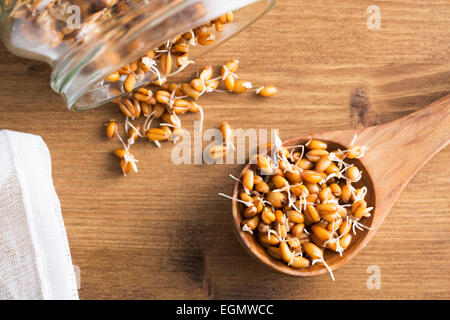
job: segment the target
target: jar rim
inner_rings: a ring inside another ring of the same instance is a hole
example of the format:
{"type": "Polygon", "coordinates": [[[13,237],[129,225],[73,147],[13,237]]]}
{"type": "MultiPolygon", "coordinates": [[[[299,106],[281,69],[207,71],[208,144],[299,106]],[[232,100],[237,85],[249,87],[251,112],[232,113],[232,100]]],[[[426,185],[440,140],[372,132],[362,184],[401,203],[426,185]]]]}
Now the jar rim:
{"type": "MultiPolygon", "coordinates": [[[[89,109],[106,103],[126,93],[122,88],[114,85],[100,83],[106,76],[116,71],[120,67],[138,59],[147,52],[175,36],[208,22],[227,12],[237,10],[258,3],[267,3],[262,11],[246,24],[241,26],[227,37],[219,42],[221,43],[237,33],[263,15],[275,5],[275,0],[212,0],[203,1],[195,0],[176,0],[171,2],[171,6],[155,11],[152,7],[152,2],[146,3],[113,22],[113,26],[111,30],[111,21],[109,22],[108,31],[100,41],[90,41],[77,47],[69,53],[55,65],[51,79],[51,85],[54,90],[62,95],[69,109],[78,110],[89,109]],[[120,61],[106,65],[101,61],[105,52],[119,52],[134,43],[146,43],[140,47],[134,49],[126,56],[120,56],[120,61]],[[128,32],[119,37],[114,31],[114,27],[120,30],[125,20],[129,20],[137,16],[139,24],[130,30],[137,33],[134,37],[126,39],[128,32]],[[170,30],[166,28],[168,23],[172,23],[170,30]]],[[[217,45],[204,49],[208,51],[217,45]]]]}

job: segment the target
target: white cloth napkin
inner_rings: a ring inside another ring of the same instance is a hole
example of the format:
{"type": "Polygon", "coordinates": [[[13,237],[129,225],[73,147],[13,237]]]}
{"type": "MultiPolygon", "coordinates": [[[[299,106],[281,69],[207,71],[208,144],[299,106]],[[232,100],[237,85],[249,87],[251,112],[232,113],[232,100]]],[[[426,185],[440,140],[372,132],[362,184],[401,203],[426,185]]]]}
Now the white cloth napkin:
{"type": "Polygon", "coordinates": [[[0,299],[78,299],[77,286],[66,233],[61,214],[60,204],[53,185],[51,173],[51,161],[48,149],[42,139],[38,136],[4,130],[0,130],[0,299]]]}

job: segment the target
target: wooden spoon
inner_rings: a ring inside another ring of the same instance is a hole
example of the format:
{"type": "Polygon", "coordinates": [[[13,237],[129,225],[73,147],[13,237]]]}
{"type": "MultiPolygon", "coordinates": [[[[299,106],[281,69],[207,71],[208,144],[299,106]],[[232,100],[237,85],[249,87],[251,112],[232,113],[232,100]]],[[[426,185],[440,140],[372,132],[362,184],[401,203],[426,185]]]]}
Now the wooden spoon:
{"type": "MultiPolygon", "coordinates": [[[[379,228],[403,189],[420,168],[449,143],[450,139],[450,94],[433,104],[407,116],[385,124],[356,130],[336,131],[310,135],[294,138],[283,142],[284,147],[303,144],[313,137],[327,142],[332,151],[337,148],[346,148],[357,134],[356,145],[364,145],[369,148],[362,159],[355,162],[364,172],[359,184],[367,186],[368,190],[366,198],[368,205],[374,207],[371,217],[361,219],[361,222],[371,229],[367,231],[358,231],[351,244],[344,252],[342,258],[338,254],[325,249],[324,259],[333,271],[356,255],[370,240],[379,228]]],[[[256,238],[241,229],[242,218],[237,201],[233,200],[232,207],[233,220],[238,239],[251,256],[255,257],[259,261],[277,271],[294,276],[316,276],[327,272],[324,266],[319,264],[303,269],[294,269],[268,255],[265,249],[261,246],[256,238]]],[[[236,183],[233,193],[233,198],[238,198],[238,192],[242,190],[240,184],[236,183]]],[[[240,178],[243,174],[252,165],[247,165],[242,172],[240,178]]]]}

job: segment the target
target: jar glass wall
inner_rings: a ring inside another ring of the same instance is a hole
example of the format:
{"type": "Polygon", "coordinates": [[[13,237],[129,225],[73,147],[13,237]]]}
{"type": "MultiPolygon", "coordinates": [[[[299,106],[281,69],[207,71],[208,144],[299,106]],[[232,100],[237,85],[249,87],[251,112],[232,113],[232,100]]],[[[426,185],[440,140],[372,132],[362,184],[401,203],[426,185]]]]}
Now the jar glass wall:
{"type": "MultiPolygon", "coordinates": [[[[214,33],[214,42],[210,45],[194,45],[189,54],[189,59],[195,58],[228,39],[256,20],[273,7],[275,0],[134,0],[0,0],[1,10],[0,22],[2,39],[7,48],[13,53],[23,57],[46,62],[52,66],[51,87],[62,96],[70,109],[81,110],[98,106],[125,94],[122,81],[111,82],[103,81],[107,76],[127,64],[140,58],[147,52],[188,31],[205,24],[230,11],[234,11],[234,18],[223,31],[214,33]]],[[[161,76],[154,72],[147,72],[138,79],[135,88],[147,84],[161,76]]]]}

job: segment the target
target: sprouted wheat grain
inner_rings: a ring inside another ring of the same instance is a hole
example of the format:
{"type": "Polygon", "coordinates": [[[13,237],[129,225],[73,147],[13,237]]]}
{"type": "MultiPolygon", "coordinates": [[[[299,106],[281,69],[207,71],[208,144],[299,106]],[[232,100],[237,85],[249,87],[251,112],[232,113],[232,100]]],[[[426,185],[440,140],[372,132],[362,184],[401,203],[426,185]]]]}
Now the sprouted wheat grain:
{"type": "Polygon", "coordinates": [[[357,136],[347,150],[327,151],[328,145],[323,141],[311,139],[304,145],[283,147],[280,139],[276,139],[272,152],[273,158],[262,154],[257,155],[257,164],[244,173],[241,180],[232,177],[240,183],[241,192],[238,199],[223,194],[219,195],[242,202],[241,211],[243,216],[242,231],[255,236],[271,257],[283,261],[292,268],[305,268],[311,265],[321,264],[328,270],[334,281],[334,276],[324,257],[324,251],[329,250],[337,253],[341,256],[348,247],[358,230],[362,232],[370,228],[363,224],[362,219],[371,215],[372,207],[368,207],[365,200],[368,190],[366,186],[356,189],[352,184],[361,179],[362,172],[353,164],[346,163],[346,159],[353,159],[361,156],[362,151],[355,154],[355,150],[367,150],[364,146],[355,146],[357,136]],[[337,175],[335,167],[341,168],[337,175]],[[263,188],[259,183],[264,183],[267,188],[263,188]]]}
{"type": "MultiPolygon", "coordinates": [[[[165,42],[162,46],[150,51],[144,56],[105,78],[103,83],[123,81],[124,90],[128,95],[116,100],[116,103],[125,117],[125,133],[128,134],[128,127],[132,127],[133,135],[124,142],[116,128],[113,133],[112,123],[107,129],[107,137],[111,138],[116,137],[122,143],[124,150],[129,150],[139,137],[145,136],[157,146],[161,147],[161,141],[171,141],[176,143],[182,130],[181,123],[179,116],[188,112],[200,112],[200,132],[203,128],[204,114],[203,108],[195,102],[206,93],[222,92],[226,91],[218,87],[222,85],[228,92],[241,93],[251,90],[261,96],[273,96],[277,91],[275,87],[261,87],[255,90],[249,81],[241,80],[236,73],[239,64],[239,60],[230,60],[221,67],[219,76],[213,78],[214,70],[210,65],[205,66],[192,81],[184,83],[168,83],[167,79],[181,72],[189,65],[195,62],[187,58],[190,48],[199,45],[211,45],[215,40],[213,32],[222,32],[226,24],[233,21],[234,17],[231,12],[209,23],[194,29],[165,42]],[[153,74],[158,78],[148,86],[136,88],[138,75],[144,75],[148,72],[153,74]],[[137,124],[142,114],[144,119],[142,124],[137,124]],[[222,24],[217,31],[217,23],[222,24]],[[175,67],[179,68],[173,71],[175,67]]],[[[230,150],[234,150],[234,146],[231,140],[231,128],[224,124],[223,129],[225,145],[216,147],[211,158],[223,158],[230,150]]],[[[132,171],[138,172],[135,157],[121,157],[121,168],[124,175],[132,171]]]]}

